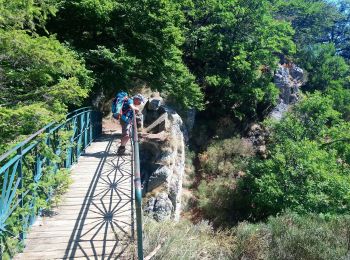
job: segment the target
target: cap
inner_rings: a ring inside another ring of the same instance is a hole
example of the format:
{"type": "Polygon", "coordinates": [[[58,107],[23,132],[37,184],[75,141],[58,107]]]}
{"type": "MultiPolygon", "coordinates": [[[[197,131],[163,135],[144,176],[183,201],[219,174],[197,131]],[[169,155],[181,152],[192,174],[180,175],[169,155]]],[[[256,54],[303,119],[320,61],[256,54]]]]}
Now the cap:
{"type": "Polygon", "coordinates": [[[137,94],[133,96],[133,99],[139,99],[141,102],[142,103],[146,102],[145,101],[145,100],[144,96],[140,94],[137,94]]]}

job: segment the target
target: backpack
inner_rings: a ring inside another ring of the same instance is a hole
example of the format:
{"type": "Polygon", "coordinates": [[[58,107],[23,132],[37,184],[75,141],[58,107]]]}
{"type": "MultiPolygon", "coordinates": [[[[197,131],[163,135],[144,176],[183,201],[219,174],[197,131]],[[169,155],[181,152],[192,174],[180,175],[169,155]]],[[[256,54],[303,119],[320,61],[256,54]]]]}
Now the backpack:
{"type": "Polygon", "coordinates": [[[123,106],[128,100],[128,95],[126,92],[122,91],[120,93],[119,91],[114,99],[113,98],[112,105],[112,113],[114,118],[119,120],[122,115],[122,110],[123,106]]]}

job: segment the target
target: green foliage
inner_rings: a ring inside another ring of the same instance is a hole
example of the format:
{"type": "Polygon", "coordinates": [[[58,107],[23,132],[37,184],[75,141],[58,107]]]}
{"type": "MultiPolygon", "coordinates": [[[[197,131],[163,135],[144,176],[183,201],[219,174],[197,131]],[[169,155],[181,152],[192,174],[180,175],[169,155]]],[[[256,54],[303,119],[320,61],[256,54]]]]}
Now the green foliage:
{"type": "Polygon", "coordinates": [[[348,252],[349,216],[342,216],[327,220],[320,216],[314,215],[308,215],[304,216],[291,213],[269,219],[266,224],[261,223],[257,224],[241,223],[235,230],[234,236],[236,242],[233,259],[321,259],[325,260],[332,259],[346,259],[348,252]]]}
{"type": "Polygon", "coordinates": [[[240,190],[248,196],[251,196],[252,212],[255,218],[262,218],[276,214],[287,209],[302,213],[312,212],[319,213],[342,214],[349,212],[349,203],[350,187],[349,183],[350,173],[349,160],[350,138],[349,131],[345,130],[349,128],[349,123],[342,120],[342,113],[335,110],[337,106],[332,96],[316,93],[305,97],[303,101],[296,105],[293,111],[279,122],[270,125],[271,135],[271,141],[269,147],[270,157],[266,160],[255,160],[249,166],[249,174],[240,184],[240,190]]]}
{"type": "Polygon", "coordinates": [[[334,1],[337,8],[338,13],[338,17],[335,21],[334,25],[329,31],[332,33],[329,33],[329,41],[335,44],[338,53],[343,57],[348,60],[350,59],[350,46],[349,42],[350,30],[350,23],[349,25],[350,18],[349,14],[350,6],[350,0],[340,0],[338,1],[334,1]]]}
{"type": "Polygon", "coordinates": [[[248,201],[245,197],[245,194],[237,189],[237,180],[233,177],[220,177],[207,181],[203,179],[198,187],[197,193],[198,201],[197,205],[204,217],[212,222],[214,226],[231,226],[238,221],[246,219],[248,217],[247,213],[249,213],[249,205],[247,206],[248,201]]]}
{"type": "Polygon", "coordinates": [[[42,200],[42,204],[38,203],[37,207],[48,209],[51,205],[56,204],[60,201],[62,195],[67,191],[69,186],[72,182],[70,175],[70,171],[67,169],[61,169],[56,172],[51,174],[46,174],[39,184],[41,191],[39,192],[43,192],[46,194],[50,194],[50,192],[53,192],[54,197],[52,198],[50,203],[48,204],[46,201],[42,200]]]}
{"type": "Polygon", "coordinates": [[[75,53],[64,46],[52,37],[32,37],[21,31],[0,31],[0,64],[2,71],[0,101],[3,104],[15,104],[18,102],[29,104],[35,102],[44,102],[52,108],[62,105],[63,109],[68,104],[80,105],[82,100],[87,97],[88,92],[93,82],[89,72],[84,66],[84,64],[75,53]]]}
{"type": "Polygon", "coordinates": [[[302,49],[299,55],[300,57],[299,61],[301,66],[307,71],[308,76],[308,80],[304,88],[307,90],[319,90],[324,91],[328,88],[337,87],[344,87],[349,85],[349,76],[350,70],[349,66],[342,57],[336,55],[336,50],[334,44],[319,44],[306,47],[302,49]]]}
{"type": "Polygon", "coordinates": [[[328,94],[333,97],[334,103],[334,108],[338,111],[342,113],[342,118],[347,121],[350,121],[350,89],[346,88],[345,88],[340,87],[332,89],[328,89],[327,94],[328,94]]]}
{"type": "Polygon", "coordinates": [[[28,135],[33,133],[52,121],[59,121],[64,119],[68,107],[81,105],[84,99],[86,99],[93,82],[90,71],[85,68],[84,62],[76,53],[61,43],[52,36],[48,37],[39,37],[36,32],[45,30],[45,22],[47,18],[55,13],[61,1],[52,0],[28,1],[0,1],[0,123],[1,127],[0,134],[0,153],[4,152],[14,144],[24,139],[28,135]]]}
{"type": "Polygon", "coordinates": [[[35,132],[54,120],[59,121],[64,118],[63,117],[45,108],[45,104],[41,103],[36,103],[31,105],[25,106],[17,106],[13,108],[0,107],[0,154],[4,153],[8,148],[22,140],[27,136],[35,132]]]}
{"type": "Polygon", "coordinates": [[[76,53],[60,43],[53,37],[41,37],[28,35],[25,31],[15,30],[0,30],[0,122],[1,126],[0,135],[0,152],[2,152],[12,144],[21,140],[27,135],[31,134],[38,130],[49,122],[62,120],[67,111],[68,106],[76,106],[81,105],[84,99],[87,98],[89,91],[93,84],[90,71],[85,68],[84,61],[78,57],[76,53]]]}
{"type": "Polygon", "coordinates": [[[0,28],[11,29],[21,29],[34,30],[38,28],[43,28],[46,20],[49,15],[54,15],[61,1],[59,0],[10,0],[12,1],[4,0],[0,0],[0,28]]]}
{"type": "Polygon", "coordinates": [[[199,156],[201,167],[205,176],[212,177],[220,176],[225,177],[232,177],[236,174],[246,166],[246,158],[252,156],[254,153],[251,143],[242,139],[234,138],[233,138],[215,142],[209,146],[207,150],[201,154],[199,156]]]}
{"type": "Polygon", "coordinates": [[[56,18],[52,19],[48,27],[50,31],[57,33],[58,38],[69,42],[87,58],[89,68],[94,71],[97,78],[94,90],[95,95],[102,93],[109,98],[113,96],[118,89],[131,90],[135,87],[146,84],[153,89],[159,90],[167,94],[169,99],[183,107],[202,108],[202,94],[192,75],[182,61],[182,51],[180,47],[184,41],[182,26],[184,17],[178,5],[170,1],[153,0],[149,1],[139,0],[126,1],[122,0],[116,1],[106,0],[102,1],[86,1],[77,0],[73,1],[66,1],[58,13],[56,18]]]}
{"type": "Polygon", "coordinates": [[[198,188],[198,206],[206,217],[216,225],[230,225],[244,219],[256,220],[266,218],[271,215],[275,215],[288,209],[304,214],[310,212],[330,214],[347,214],[350,209],[350,136],[349,131],[350,123],[344,120],[348,113],[346,100],[349,94],[345,88],[330,88],[326,94],[317,91],[312,94],[305,95],[301,101],[280,121],[267,121],[266,125],[270,133],[267,159],[252,158],[249,160],[244,144],[232,139],[213,143],[207,150],[199,156],[203,179],[198,188]]]}
{"type": "Polygon", "coordinates": [[[271,157],[266,160],[253,163],[250,168],[248,179],[244,185],[251,190],[253,207],[253,212],[258,218],[273,215],[286,209],[290,209],[297,212],[304,213],[310,212],[340,214],[349,212],[350,202],[349,198],[350,194],[350,171],[349,167],[345,167],[337,162],[336,152],[331,150],[329,151],[322,150],[316,142],[308,141],[286,141],[281,144],[276,145],[271,152],[271,157]]]}
{"type": "Polygon", "coordinates": [[[195,152],[193,151],[188,147],[186,147],[185,150],[185,170],[183,179],[183,183],[182,187],[186,189],[193,188],[195,184],[196,180],[195,175],[196,175],[196,171],[194,163],[196,156],[195,152]]]}
{"type": "Polygon", "coordinates": [[[327,41],[330,29],[334,26],[336,21],[340,18],[340,14],[338,13],[337,9],[333,4],[323,0],[315,0],[311,1],[305,0],[277,0],[275,3],[275,17],[284,19],[291,22],[291,24],[295,30],[294,41],[297,45],[299,49],[311,44],[324,42],[327,41]]]}
{"type": "Polygon", "coordinates": [[[322,131],[322,129],[342,123],[341,114],[340,112],[334,109],[335,105],[334,100],[331,96],[322,94],[318,91],[313,94],[305,97],[294,109],[292,113],[285,117],[279,122],[272,124],[273,129],[272,134],[274,144],[281,144],[286,140],[290,139],[296,141],[307,139],[316,139],[322,131]]]}
{"type": "Polygon", "coordinates": [[[146,219],[145,224],[145,256],[152,251],[159,245],[162,245],[155,255],[153,259],[247,259],[252,260],[259,259],[263,260],[274,259],[311,259],[328,260],[345,259],[348,255],[348,237],[350,229],[350,220],[348,215],[331,218],[315,215],[298,215],[294,213],[288,213],[283,215],[269,218],[266,223],[251,224],[246,222],[241,223],[230,230],[214,232],[206,223],[201,223],[194,225],[186,221],[180,221],[179,223],[167,222],[163,222],[159,223],[146,219]],[[183,241],[190,241],[190,243],[183,243],[183,241]]]}
{"type": "Polygon", "coordinates": [[[323,216],[312,215],[302,216],[290,213],[279,217],[269,219],[268,224],[268,228],[270,231],[270,236],[271,240],[270,245],[270,259],[322,259],[326,260],[331,259],[344,259],[349,255],[348,238],[350,227],[349,216],[340,216],[327,220],[323,216]]]}
{"type": "Polygon", "coordinates": [[[238,0],[225,2],[212,0],[207,1],[193,1],[194,7],[189,11],[185,8],[187,16],[187,28],[185,50],[185,60],[189,67],[205,90],[206,98],[209,103],[208,110],[215,109],[216,114],[222,112],[222,114],[233,113],[236,119],[243,121],[251,120],[258,114],[264,114],[263,110],[276,101],[278,91],[271,82],[272,72],[278,61],[277,54],[294,53],[294,45],[291,39],[294,30],[286,22],[273,19],[270,9],[272,5],[267,1],[256,0],[242,1],[238,0]]]}

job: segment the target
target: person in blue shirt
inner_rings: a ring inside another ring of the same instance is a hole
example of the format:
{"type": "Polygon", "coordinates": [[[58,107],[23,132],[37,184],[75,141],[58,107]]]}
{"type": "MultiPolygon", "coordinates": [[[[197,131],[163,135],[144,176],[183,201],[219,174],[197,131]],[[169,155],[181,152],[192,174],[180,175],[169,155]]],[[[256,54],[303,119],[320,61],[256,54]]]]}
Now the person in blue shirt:
{"type": "Polygon", "coordinates": [[[122,128],[122,135],[121,144],[118,149],[117,153],[120,155],[124,154],[126,149],[125,147],[130,138],[130,133],[133,116],[133,111],[134,109],[135,113],[139,112],[139,110],[138,106],[142,104],[144,101],[144,97],[140,94],[136,94],[138,95],[133,96],[133,98],[129,98],[124,104],[122,108],[122,115],[120,121],[122,128]]]}

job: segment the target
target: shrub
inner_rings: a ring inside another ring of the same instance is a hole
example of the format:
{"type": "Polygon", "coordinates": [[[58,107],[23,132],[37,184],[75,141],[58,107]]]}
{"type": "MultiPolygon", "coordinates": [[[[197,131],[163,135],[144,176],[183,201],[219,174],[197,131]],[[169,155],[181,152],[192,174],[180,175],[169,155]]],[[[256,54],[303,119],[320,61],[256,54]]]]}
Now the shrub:
{"type": "Polygon", "coordinates": [[[263,161],[257,161],[251,164],[247,177],[243,182],[243,187],[250,190],[253,206],[252,210],[257,218],[266,217],[270,215],[274,215],[288,208],[301,213],[313,212],[318,213],[345,213],[350,211],[350,171],[349,166],[345,168],[337,162],[336,151],[323,151],[315,141],[301,141],[297,142],[289,141],[277,146],[273,150],[270,158],[263,161]]]}
{"type": "Polygon", "coordinates": [[[198,206],[201,210],[205,217],[211,221],[215,226],[231,226],[239,220],[243,220],[247,218],[248,208],[247,204],[248,202],[246,198],[243,193],[237,190],[237,180],[233,178],[229,177],[218,177],[213,180],[209,181],[202,181],[199,186],[197,194],[198,198],[198,206]]]}
{"type": "Polygon", "coordinates": [[[238,174],[241,170],[245,168],[247,162],[246,158],[250,157],[254,154],[252,144],[245,140],[237,138],[233,138],[215,142],[209,146],[207,150],[201,154],[199,156],[201,167],[206,177],[227,176],[233,176],[238,174]]]}
{"type": "Polygon", "coordinates": [[[209,146],[206,151],[199,155],[200,164],[202,172],[203,178],[199,185],[197,194],[198,198],[198,205],[205,217],[214,223],[214,225],[227,225],[238,220],[244,219],[246,215],[246,199],[238,193],[236,189],[237,185],[237,178],[244,176],[244,172],[248,164],[248,160],[254,153],[252,144],[246,140],[237,138],[232,138],[215,142],[209,146]]]}
{"type": "Polygon", "coordinates": [[[331,87],[342,87],[348,83],[349,66],[344,58],[338,55],[334,44],[315,44],[302,48],[300,55],[299,64],[308,71],[308,81],[304,88],[311,91],[315,90],[319,90],[324,91],[331,87]]]}
{"type": "Polygon", "coordinates": [[[145,255],[147,255],[159,245],[161,245],[153,259],[206,259],[269,260],[273,259],[328,260],[348,259],[350,255],[348,245],[350,230],[350,215],[332,217],[325,215],[300,215],[288,212],[283,215],[269,218],[266,223],[259,223],[255,224],[243,222],[227,231],[214,231],[207,223],[203,222],[195,225],[187,221],[181,221],[177,223],[168,221],[159,223],[147,218],[144,227],[144,243],[145,255]]]}
{"type": "Polygon", "coordinates": [[[274,218],[270,218],[267,225],[270,233],[270,246],[269,259],[315,259],[319,260],[346,259],[349,257],[349,250],[348,246],[350,226],[350,220],[349,216],[338,216],[326,221],[322,216],[312,215],[303,216],[292,213],[288,214],[274,218]]]}
{"type": "Polygon", "coordinates": [[[196,179],[195,173],[196,175],[194,162],[195,158],[195,153],[192,151],[187,147],[185,149],[185,174],[183,180],[183,187],[186,188],[191,188],[194,186],[196,179]]]}
{"type": "Polygon", "coordinates": [[[245,259],[250,260],[261,259],[268,259],[270,242],[270,231],[267,225],[263,223],[254,225],[247,222],[242,222],[233,229],[234,240],[234,244],[232,245],[233,255],[233,259],[245,259]]]}
{"type": "Polygon", "coordinates": [[[300,103],[296,105],[290,113],[280,121],[270,124],[271,139],[269,145],[269,156],[267,160],[252,160],[248,167],[248,174],[238,185],[241,192],[249,196],[251,210],[253,219],[262,219],[288,209],[301,213],[313,212],[318,213],[343,214],[350,212],[350,168],[348,164],[350,159],[350,137],[348,129],[350,124],[343,120],[341,111],[337,111],[336,102],[332,96],[317,92],[306,96],[300,103]]]}
{"type": "Polygon", "coordinates": [[[344,120],[350,121],[350,89],[347,88],[347,89],[340,87],[336,88],[331,88],[326,92],[333,98],[334,102],[334,108],[338,111],[342,113],[342,116],[344,120]]]}
{"type": "Polygon", "coordinates": [[[173,222],[169,221],[163,222],[157,222],[146,217],[144,227],[144,253],[146,257],[151,252],[159,245],[162,246],[152,259],[213,259],[232,259],[232,252],[231,247],[233,242],[229,232],[220,231],[216,232],[206,222],[202,222],[195,225],[188,221],[173,222]]]}

